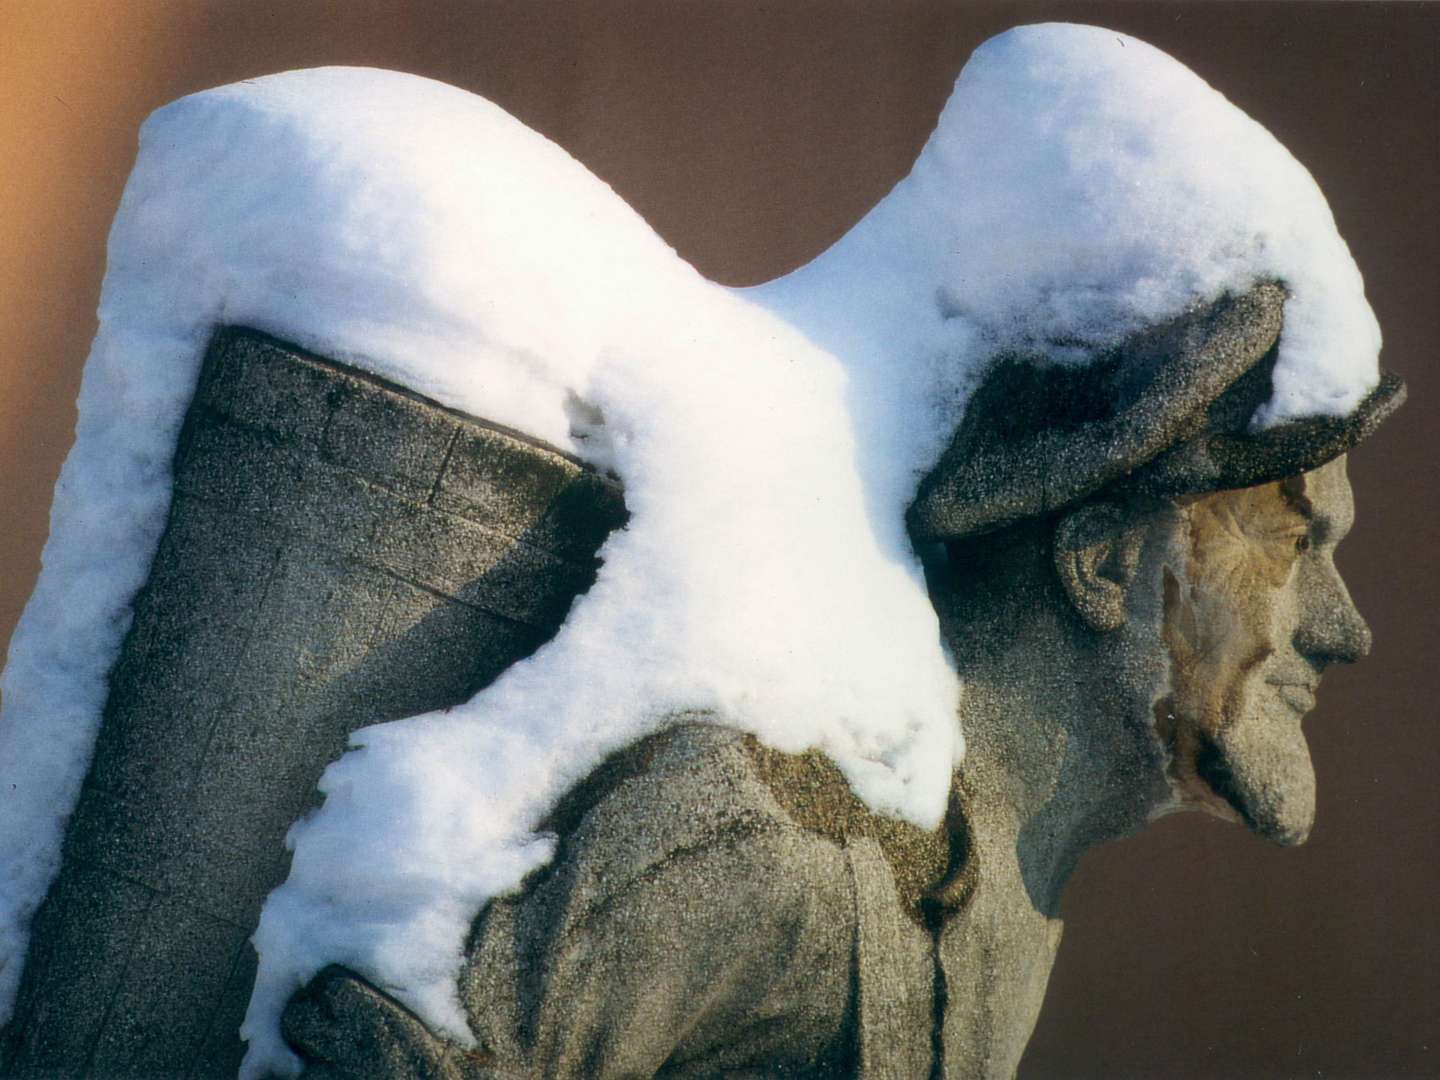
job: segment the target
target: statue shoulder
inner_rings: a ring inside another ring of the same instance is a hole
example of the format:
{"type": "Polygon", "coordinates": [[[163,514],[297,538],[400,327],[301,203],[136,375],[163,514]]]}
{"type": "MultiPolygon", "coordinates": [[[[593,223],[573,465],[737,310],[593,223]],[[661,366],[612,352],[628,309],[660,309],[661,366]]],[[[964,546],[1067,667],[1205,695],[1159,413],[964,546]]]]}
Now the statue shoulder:
{"type": "Polygon", "coordinates": [[[769,777],[757,760],[757,743],[752,736],[697,718],[684,718],[610,756],[563,797],[541,825],[557,835],[559,844],[551,872],[578,872],[594,878],[605,894],[617,892],[669,862],[695,860],[701,852],[726,850],[737,855],[751,849],[764,849],[766,859],[775,857],[777,849],[792,852],[802,864],[787,869],[799,871],[808,865],[818,874],[841,865],[836,838],[804,827],[777,797],[769,777]]]}
{"type": "Polygon", "coordinates": [[[493,901],[477,920],[469,942],[459,991],[472,1029],[499,1061],[521,1063],[539,1076],[651,1076],[670,1060],[714,1063],[716,1073],[820,1060],[836,1067],[819,1075],[846,1075],[840,1064],[848,1051],[857,919],[856,891],[851,862],[841,844],[795,825],[771,793],[746,750],[745,736],[714,724],[682,721],[613,755],[562,799],[543,824],[557,835],[555,858],[513,894],[493,901]],[[774,1046],[774,1016],[794,1018],[799,1026],[774,1046]]]}
{"type": "Polygon", "coordinates": [[[907,915],[919,922],[922,899],[951,875],[961,856],[949,826],[926,830],[871,810],[852,790],[837,766],[818,749],[794,755],[766,746],[753,736],[697,717],[682,717],[670,726],[610,756],[561,800],[542,825],[560,838],[555,867],[587,868],[605,893],[618,891],[672,858],[694,859],[698,852],[727,850],[735,857],[749,850],[768,863],[762,878],[773,881],[774,860],[781,859],[788,878],[812,890],[838,886],[841,878],[855,874],[857,846],[876,849],[884,858],[862,861],[866,871],[893,877],[896,896],[907,915]]]}
{"type": "Polygon", "coordinates": [[[495,900],[475,923],[460,979],[459,995],[477,1046],[467,1051],[435,1039],[376,991],[346,972],[332,972],[296,1000],[287,1016],[287,1032],[310,1061],[346,1060],[349,1028],[395,1030],[385,1062],[401,1062],[390,1075],[607,1077],[655,1074],[677,1060],[703,1075],[847,1076],[882,1069],[896,1075],[922,1075],[930,1061],[934,1007],[930,936],[901,913],[887,859],[863,807],[852,806],[844,780],[822,756],[776,754],[747,735],[695,718],[680,722],[613,755],[569,792],[543,823],[559,838],[554,861],[513,895],[495,900]],[[358,1018],[336,1036],[339,1002],[358,1018]]]}

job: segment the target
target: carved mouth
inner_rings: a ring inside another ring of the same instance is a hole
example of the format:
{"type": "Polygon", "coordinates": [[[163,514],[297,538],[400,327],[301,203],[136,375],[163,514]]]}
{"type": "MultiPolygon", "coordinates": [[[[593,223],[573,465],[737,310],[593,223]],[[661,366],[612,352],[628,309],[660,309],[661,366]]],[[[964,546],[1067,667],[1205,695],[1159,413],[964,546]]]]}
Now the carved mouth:
{"type": "Polygon", "coordinates": [[[1314,709],[1316,702],[1316,686],[1310,683],[1288,682],[1276,680],[1266,680],[1272,685],[1276,687],[1281,700],[1298,714],[1302,715],[1314,709]]]}

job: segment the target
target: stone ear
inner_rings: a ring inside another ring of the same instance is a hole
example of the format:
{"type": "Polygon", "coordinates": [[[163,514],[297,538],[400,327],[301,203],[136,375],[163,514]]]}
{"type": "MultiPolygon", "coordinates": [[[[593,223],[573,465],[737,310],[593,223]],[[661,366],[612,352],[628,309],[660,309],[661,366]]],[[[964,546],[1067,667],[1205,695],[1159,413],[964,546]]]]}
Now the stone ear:
{"type": "Polygon", "coordinates": [[[1064,516],[1056,526],[1053,541],[1054,564],[1060,581],[1071,604],[1090,628],[1102,632],[1119,629],[1126,621],[1126,595],[1138,567],[1143,531],[1116,505],[1106,502],[1086,503],[1064,516]]]}

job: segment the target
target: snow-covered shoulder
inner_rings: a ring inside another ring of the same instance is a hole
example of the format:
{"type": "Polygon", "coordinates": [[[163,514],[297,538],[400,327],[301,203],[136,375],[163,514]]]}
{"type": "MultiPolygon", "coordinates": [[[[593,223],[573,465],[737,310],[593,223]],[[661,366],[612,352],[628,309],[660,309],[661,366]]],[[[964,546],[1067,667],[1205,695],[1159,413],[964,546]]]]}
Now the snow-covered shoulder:
{"type": "Polygon", "coordinates": [[[41,581],[12,644],[0,720],[0,779],[8,799],[0,827],[0,959],[6,1012],[13,1002],[29,920],[56,870],[60,837],[87,767],[111,667],[166,518],[174,445],[207,339],[217,324],[246,324],[400,381],[447,404],[592,456],[623,478],[631,522],[604,546],[601,574],[553,642],[464,707],[356,733],[357,748],[326,772],[324,807],[293,831],[293,873],[266,906],[256,938],[261,965],[247,1027],[249,1075],[294,1065],[279,1036],[277,1018],[289,994],[325,962],[344,962],[393,988],[435,1026],[464,1037],[453,984],[468,923],[488,898],[513,886],[549,849],[531,830],[552,801],[609,753],[682,711],[703,710],[783,748],[824,747],[873,805],[923,822],[938,820],[959,746],[955,682],[899,518],[904,506],[871,507],[840,363],[760,308],[700,278],[611,191],[562,151],[490,103],[429,80],[380,71],[323,68],[260,79],[185,98],[151,117],[112,232],[99,331],[85,373],[77,438],[57,491],[41,581]],[[604,438],[571,443],[566,405],[578,399],[604,418],[604,438]]]}

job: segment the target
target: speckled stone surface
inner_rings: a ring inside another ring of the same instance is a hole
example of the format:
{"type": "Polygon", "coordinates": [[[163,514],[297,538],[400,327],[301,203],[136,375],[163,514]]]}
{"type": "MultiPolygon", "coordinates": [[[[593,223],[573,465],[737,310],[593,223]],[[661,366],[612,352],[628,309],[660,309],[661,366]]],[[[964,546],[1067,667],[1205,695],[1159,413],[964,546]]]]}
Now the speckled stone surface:
{"type": "MultiPolygon", "coordinates": [[[[491,903],[473,928],[459,989],[478,1045],[468,1052],[435,1038],[394,1002],[344,971],[330,970],[289,1005],[283,1029],[308,1060],[307,1076],[377,1080],[388,1077],[749,1077],[824,1078],[857,1076],[906,1080],[931,1074],[935,1012],[934,936],[895,889],[895,861],[915,855],[932,867],[919,829],[911,844],[882,849],[879,818],[860,807],[829,763],[806,754],[785,776],[809,775],[819,782],[798,796],[773,789],[777,762],[751,738],[708,723],[682,722],[617,754],[574,793],[550,824],[564,830],[555,860],[510,896],[491,903]],[[346,1033],[363,1016],[364,1035],[346,1033]]],[[[922,836],[944,844],[944,830],[922,836]]]]}
{"type": "Polygon", "coordinates": [[[91,770],[66,838],[63,871],[39,914],[16,1013],[6,1032],[6,1077],[233,1076],[241,1051],[237,1030],[253,976],[252,931],[261,901],[287,870],[284,830],[316,801],[315,783],[354,728],[458,703],[554,633],[574,597],[593,581],[596,548],[626,514],[618,485],[531,440],[452,412],[400,389],[244,331],[224,331],[212,343],[177,452],[175,495],[167,526],[117,666],[91,770]]]}

